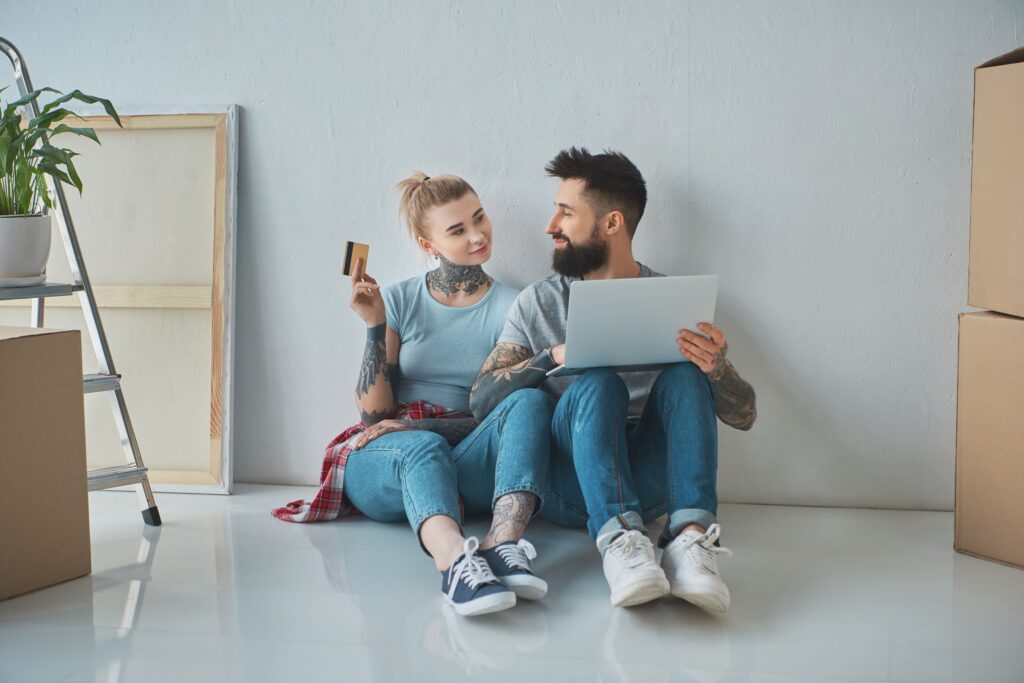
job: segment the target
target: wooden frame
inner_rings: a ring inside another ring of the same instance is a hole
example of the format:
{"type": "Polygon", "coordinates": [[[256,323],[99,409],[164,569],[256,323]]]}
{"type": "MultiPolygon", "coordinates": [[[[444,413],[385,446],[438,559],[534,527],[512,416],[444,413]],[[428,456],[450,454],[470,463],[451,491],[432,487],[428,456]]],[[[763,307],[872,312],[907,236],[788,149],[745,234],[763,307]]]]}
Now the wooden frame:
{"type": "MultiPolygon", "coordinates": [[[[213,181],[213,256],[211,285],[93,285],[97,306],[101,309],[193,309],[210,311],[211,341],[210,357],[209,466],[204,469],[162,469],[153,467],[147,457],[147,443],[140,438],[142,458],[150,468],[150,479],[155,491],[230,493],[232,486],[232,456],[233,331],[238,121],[237,106],[231,106],[174,113],[128,113],[121,116],[123,132],[109,116],[87,115],[73,125],[93,128],[101,137],[139,131],[206,129],[213,131],[214,148],[213,181]]],[[[49,298],[45,304],[48,309],[78,308],[78,302],[69,298],[49,298]]],[[[91,280],[103,282],[105,273],[96,271],[89,263],[90,253],[84,253],[91,280]]],[[[139,409],[126,387],[129,411],[135,423],[139,409]]],[[[0,302],[1,307],[28,306],[27,301],[0,302]]],[[[88,192],[89,176],[83,174],[88,192]]],[[[122,370],[115,352],[114,363],[122,370]]]]}

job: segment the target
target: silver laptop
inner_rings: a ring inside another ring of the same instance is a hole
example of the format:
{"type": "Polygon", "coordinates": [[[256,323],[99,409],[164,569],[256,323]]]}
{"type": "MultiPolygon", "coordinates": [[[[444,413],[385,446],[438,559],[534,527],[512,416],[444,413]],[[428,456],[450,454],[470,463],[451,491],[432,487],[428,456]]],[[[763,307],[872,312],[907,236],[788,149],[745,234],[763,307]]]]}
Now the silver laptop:
{"type": "Polygon", "coordinates": [[[565,346],[565,363],[546,374],[553,376],[572,375],[593,367],[612,367],[620,371],[649,370],[656,366],[689,361],[681,354],[676,340],[680,329],[686,328],[700,333],[696,325],[701,322],[713,323],[718,287],[718,275],[701,275],[695,276],[654,277],[583,281],[573,281],[570,286],[565,346]]]}

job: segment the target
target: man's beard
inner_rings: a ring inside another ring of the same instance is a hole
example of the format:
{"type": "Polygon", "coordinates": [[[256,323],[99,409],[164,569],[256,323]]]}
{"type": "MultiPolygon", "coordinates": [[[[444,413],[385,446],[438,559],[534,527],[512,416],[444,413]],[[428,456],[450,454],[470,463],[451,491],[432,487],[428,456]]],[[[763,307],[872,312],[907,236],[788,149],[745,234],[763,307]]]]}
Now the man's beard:
{"type": "Polygon", "coordinates": [[[552,269],[559,274],[577,279],[604,266],[608,261],[609,249],[607,243],[599,238],[599,228],[596,222],[588,240],[578,245],[568,241],[563,248],[552,251],[552,269]]]}

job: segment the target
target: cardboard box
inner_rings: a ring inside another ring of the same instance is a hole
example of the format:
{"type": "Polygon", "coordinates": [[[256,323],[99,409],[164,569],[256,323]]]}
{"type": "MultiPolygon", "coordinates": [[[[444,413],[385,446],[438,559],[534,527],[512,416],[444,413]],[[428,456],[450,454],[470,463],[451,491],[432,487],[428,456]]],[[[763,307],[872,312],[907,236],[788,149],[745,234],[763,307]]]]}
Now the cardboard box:
{"type": "Polygon", "coordinates": [[[961,552],[1024,568],[1024,319],[988,312],[961,314],[959,320],[959,354],[956,446],[955,549],[961,552]]]}
{"type": "Polygon", "coordinates": [[[0,327],[0,600],[91,573],[85,438],[81,334],[76,330],[52,330],[36,328],[0,327]]]}
{"type": "Polygon", "coordinates": [[[976,67],[975,78],[968,301],[971,305],[1024,318],[1024,47],[976,67]]]}

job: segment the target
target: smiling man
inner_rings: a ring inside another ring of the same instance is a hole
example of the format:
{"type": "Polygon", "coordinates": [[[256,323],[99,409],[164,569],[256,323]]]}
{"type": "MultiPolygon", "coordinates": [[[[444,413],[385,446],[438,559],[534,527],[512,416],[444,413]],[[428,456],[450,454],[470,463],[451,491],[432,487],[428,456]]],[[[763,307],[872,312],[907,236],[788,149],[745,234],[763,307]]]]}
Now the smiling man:
{"type": "Polygon", "coordinates": [[[600,552],[613,606],[631,606],[671,594],[711,611],[726,611],[731,599],[718,570],[717,555],[732,553],[718,544],[721,528],[717,520],[717,419],[734,428],[748,431],[756,420],[755,393],[726,358],[726,334],[710,324],[701,324],[698,331],[681,329],[677,340],[684,361],[661,371],[617,373],[607,368],[594,368],[574,377],[546,377],[546,372],[563,363],[569,292],[571,281],[662,276],[634,259],[631,246],[647,200],[646,184],[638,169],[622,153],[593,154],[573,147],[558,154],[545,168],[549,176],[560,178],[554,214],[546,230],[553,240],[552,268],[556,273],[526,288],[515,300],[500,338],[483,365],[471,392],[470,405],[475,417],[482,418],[507,395],[520,388],[540,387],[557,399],[552,426],[552,457],[541,516],[564,526],[587,527],[600,552]],[[666,513],[670,516],[660,543],[665,549],[659,566],[644,523],[666,513]]]}

